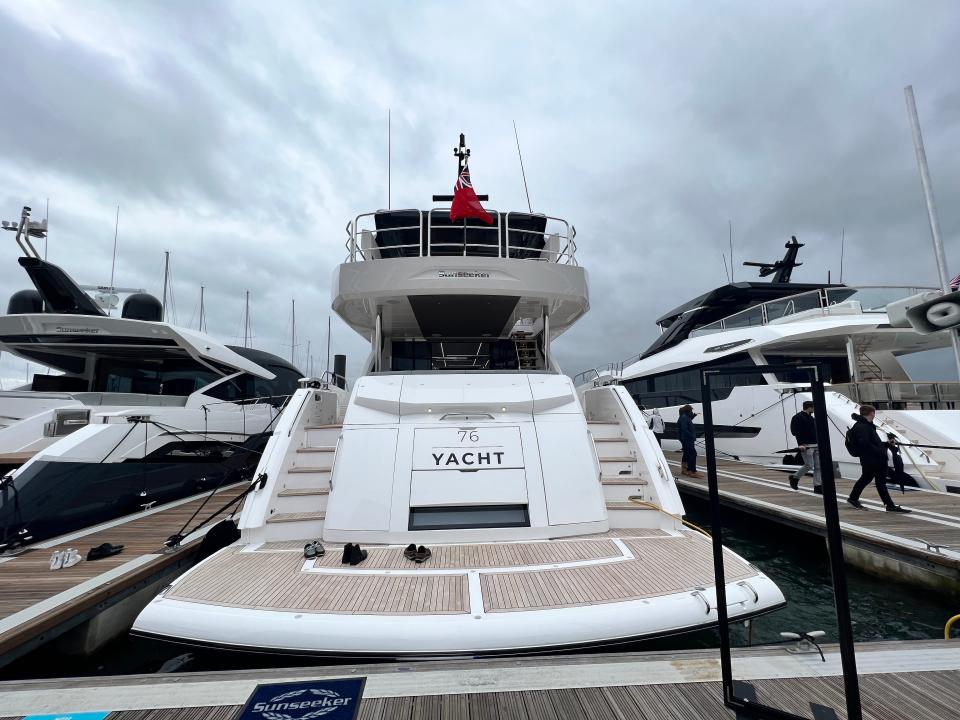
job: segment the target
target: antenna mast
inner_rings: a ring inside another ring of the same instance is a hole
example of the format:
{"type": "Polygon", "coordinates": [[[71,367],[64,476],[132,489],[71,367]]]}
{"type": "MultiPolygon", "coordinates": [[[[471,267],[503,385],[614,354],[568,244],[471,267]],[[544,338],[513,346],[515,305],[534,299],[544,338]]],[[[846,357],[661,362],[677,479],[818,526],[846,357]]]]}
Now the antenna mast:
{"type": "Polygon", "coordinates": [[[204,331],[205,319],[204,296],[204,286],[200,286],[200,300],[199,319],[199,323],[198,330],[202,332],[204,331]]]}
{"type": "Polygon", "coordinates": [[[513,125],[521,169],[523,181],[528,207],[528,211],[532,214],[532,210],[529,193],[522,157],[516,123],[514,119],[513,125]]]}
{"type": "MultiPolygon", "coordinates": [[[[48,231],[44,238],[44,260],[47,261],[48,251],[48,231]]],[[[45,222],[48,229],[49,225],[49,198],[47,198],[46,203],[45,222]]]]}
{"type": "Polygon", "coordinates": [[[732,242],[732,220],[728,220],[729,245],[730,257],[730,282],[732,283],[734,280],[733,270],[734,266],[733,243],[732,242]]]}
{"type": "Polygon", "coordinates": [[[391,209],[392,192],[391,183],[391,170],[392,148],[391,117],[391,111],[388,107],[388,206],[387,210],[391,209]]]}
{"type": "MultiPolygon", "coordinates": [[[[170,251],[164,251],[165,257],[164,274],[162,298],[162,311],[161,320],[166,322],[166,313],[169,277],[169,261],[170,251]]],[[[111,287],[112,285],[112,277],[111,279],[111,287]]]]}
{"type": "Polygon", "coordinates": [[[244,332],[244,347],[249,347],[250,335],[250,327],[249,304],[250,292],[248,289],[245,294],[244,332]]]}
{"type": "Polygon", "coordinates": [[[330,363],[330,350],[331,328],[331,319],[328,314],[327,344],[326,361],[325,376],[329,373],[330,363]]]}
{"type": "Polygon", "coordinates": [[[841,237],[841,243],[840,266],[839,281],[842,285],[843,279],[843,264],[844,256],[845,234],[845,228],[842,228],[841,237]]]}
{"type": "MultiPolygon", "coordinates": [[[[115,227],[115,232],[111,267],[110,286],[110,291],[112,295],[114,292],[114,283],[115,263],[117,248],[119,213],[120,207],[118,203],[116,212],[115,227]]],[[[108,308],[108,315],[112,314],[112,308],[108,308]]]]}
{"type": "Polygon", "coordinates": [[[291,363],[295,365],[296,330],[295,311],[295,299],[291,299],[291,363]]]}

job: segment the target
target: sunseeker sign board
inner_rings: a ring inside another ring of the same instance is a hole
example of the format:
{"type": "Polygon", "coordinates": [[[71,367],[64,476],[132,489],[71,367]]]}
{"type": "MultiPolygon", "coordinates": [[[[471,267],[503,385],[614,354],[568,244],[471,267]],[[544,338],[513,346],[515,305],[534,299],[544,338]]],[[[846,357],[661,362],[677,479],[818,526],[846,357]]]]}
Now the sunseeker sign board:
{"type": "Polygon", "coordinates": [[[344,679],[258,685],[237,720],[337,720],[354,720],[357,714],[365,683],[365,677],[344,679]]]}

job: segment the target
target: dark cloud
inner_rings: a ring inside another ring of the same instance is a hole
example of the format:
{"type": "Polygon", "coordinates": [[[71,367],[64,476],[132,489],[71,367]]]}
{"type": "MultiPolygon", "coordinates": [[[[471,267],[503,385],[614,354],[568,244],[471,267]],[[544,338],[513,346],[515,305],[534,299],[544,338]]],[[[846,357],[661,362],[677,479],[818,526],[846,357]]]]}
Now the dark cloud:
{"type": "MultiPolygon", "coordinates": [[[[386,111],[393,108],[393,206],[424,206],[432,193],[448,191],[454,179],[451,149],[462,130],[474,149],[473,178],[501,209],[526,207],[510,121],[518,123],[534,209],[568,218],[577,226],[580,260],[592,277],[592,313],[556,343],[557,356],[569,372],[635,354],[653,340],[658,315],[723,281],[728,219],[733,221],[736,260],[777,258],[791,233],[807,243],[797,278],[820,279],[839,272],[839,237],[845,231],[844,280],[862,284],[915,284],[935,281],[932,253],[903,99],[903,85],[915,84],[948,254],[959,263],[957,198],[960,189],[960,95],[955,70],[960,11],[953,3],[673,3],[462,5],[446,3],[267,4],[215,2],[173,5],[160,3],[9,5],[0,6],[0,94],[5,101],[0,130],[0,217],[13,218],[25,201],[39,208],[51,197],[51,256],[82,282],[108,281],[115,206],[121,206],[117,283],[160,290],[164,249],[172,251],[178,320],[188,323],[204,284],[211,331],[229,341],[239,332],[244,291],[251,290],[258,344],[287,355],[290,297],[297,297],[300,337],[323,343],[331,272],[343,257],[344,225],[352,215],[386,206],[386,111]]],[[[11,291],[24,285],[11,242],[0,254],[0,284],[11,291]]],[[[365,353],[365,341],[335,321],[334,346],[348,351],[355,369],[365,353]]]]}

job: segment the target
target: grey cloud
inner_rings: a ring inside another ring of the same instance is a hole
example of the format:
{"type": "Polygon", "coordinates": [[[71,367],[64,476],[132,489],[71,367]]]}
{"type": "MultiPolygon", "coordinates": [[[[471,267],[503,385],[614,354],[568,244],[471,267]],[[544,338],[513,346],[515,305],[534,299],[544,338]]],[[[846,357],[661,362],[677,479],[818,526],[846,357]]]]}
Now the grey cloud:
{"type": "MultiPolygon", "coordinates": [[[[737,260],[777,258],[791,233],[806,242],[797,278],[820,279],[839,270],[839,235],[846,228],[845,280],[866,284],[922,283],[934,280],[932,253],[902,96],[905,83],[916,86],[949,257],[960,264],[957,213],[960,98],[954,71],[960,12],[953,3],[729,3],[718,5],[662,3],[459,5],[199,3],[60,6],[45,21],[59,25],[59,35],[21,24],[14,12],[0,27],[0,93],[23,102],[24,112],[5,110],[0,127],[0,216],[13,216],[26,199],[45,196],[54,186],[55,259],[81,280],[103,277],[111,247],[113,205],[122,204],[118,282],[159,287],[163,249],[171,249],[181,321],[193,311],[200,283],[207,287],[211,329],[225,337],[237,331],[244,289],[252,289],[258,343],[286,355],[290,296],[304,309],[300,335],[321,343],[325,331],[330,273],[343,256],[344,224],[352,215],[386,205],[386,109],[393,108],[393,206],[424,206],[432,193],[449,191],[455,176],[450,150],[462,130],[473,148],[474,181],[502,209],[526,207],[510,122],[518,121],[534,208],[573,220],[592,283],[592,312],[556,344],[558,357],[569,372],[635,354],[654,338],[656,316],[723,281],[728,219],[733,219],[737,260]],[[71,16],[89,25],[102,17],[125,42],[106,52],[87,36],[69,32],[71,16]]],[[[358,365],[366,342],[337,322],[334,337],[358,365]]],[[[3,251],[0,282],[11,289],[23,285],[11,251],[3,251]]]]}

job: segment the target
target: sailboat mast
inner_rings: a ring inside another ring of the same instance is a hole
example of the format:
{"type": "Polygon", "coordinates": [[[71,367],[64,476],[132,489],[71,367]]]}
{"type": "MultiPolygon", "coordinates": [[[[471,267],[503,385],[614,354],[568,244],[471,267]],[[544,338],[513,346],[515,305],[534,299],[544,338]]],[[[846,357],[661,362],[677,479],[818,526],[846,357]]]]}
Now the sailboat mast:
{"type": "MultiPolygon", "coordinates": [[[[111,268],[110,285],[110,293],[113,294],[114,290],[114,285],[115,265],[117,246],[118,232],[119,214],[120,206],[118,205],[116,210],[115,231],[111,268]]],[[[108,315],[112,313],[112,309],[108,308],[108,315]]]]}
{"type": "Polygon", "coordinates": [[[245,294],[244,332],[244,347],[249,347],[250,333],[249,303],[250,293],[248,289],[245,294]]]}
{"type": "MultiPolygon", "coordinates": [[[[170,251],[164,251],[165,256],[164,275],[162,297],[162,309],[161,320],[166,322],[166,311],[169,276],[169,261],[170,251]]],[[[113,284],[112,277],[111,279],[111,287],[113,284]]]]}
{"type": "Polygon", "coordinates": [[[291,299],[291,354],[290,358],[292,364],[295,364],[296,332],[295,299],[291,299]]]}

